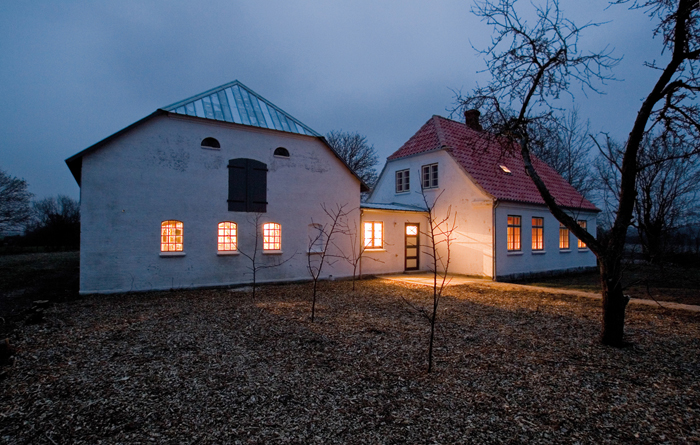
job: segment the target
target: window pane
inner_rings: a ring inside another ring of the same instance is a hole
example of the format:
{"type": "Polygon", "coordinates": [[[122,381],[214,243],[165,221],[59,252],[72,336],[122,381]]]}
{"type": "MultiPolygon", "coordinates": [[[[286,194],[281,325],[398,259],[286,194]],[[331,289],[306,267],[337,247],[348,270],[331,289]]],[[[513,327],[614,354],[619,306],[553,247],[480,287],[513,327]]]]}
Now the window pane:
{"type": "Polygon", "coordinates": [[[161,222],[161,252],[179,251],[183,251],[183,223],[179,221],[170,220],[161,222]]]}
{"type": "MultiPolygon", "coordinates": [[[[579,220],[581,221],[577,221],[580,227],[584,228],[585,230],[587,227],[587,221],[585,220],[579,220]]],[[[578,240],[578,248],[582,249],[586,248],[586,244],[580,240],[578,240]]]]}

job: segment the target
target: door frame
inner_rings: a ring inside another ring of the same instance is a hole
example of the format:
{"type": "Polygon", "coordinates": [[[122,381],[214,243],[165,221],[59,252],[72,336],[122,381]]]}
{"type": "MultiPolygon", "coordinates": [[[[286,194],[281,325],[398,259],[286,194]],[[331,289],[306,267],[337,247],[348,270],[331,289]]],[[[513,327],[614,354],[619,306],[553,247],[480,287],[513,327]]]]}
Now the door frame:
{"type": "Polygon", "coordinates": [[[420,269],[420,223],[414,223],[406,222],[404,228],[404,271],[414,271],[420,269]],[[416,267],[412,268],[407,268],[407,263],[409,258],[407,254],[408,244],[408,235],[406,232],[406,228],[409,226],[414,226],[417,228],[416,241],[416,256],[409,259],[415,258],[416,262],[416,267]]]}

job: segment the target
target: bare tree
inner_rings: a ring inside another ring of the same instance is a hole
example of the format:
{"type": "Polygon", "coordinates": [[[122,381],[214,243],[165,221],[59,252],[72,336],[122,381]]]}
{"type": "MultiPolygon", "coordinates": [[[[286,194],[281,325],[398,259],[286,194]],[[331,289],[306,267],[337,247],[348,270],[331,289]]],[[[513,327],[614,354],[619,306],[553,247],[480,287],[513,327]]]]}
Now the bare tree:
{"type": "Polygon", "coordinates": [[[311,321],[315,320],[315,309],[317,294],[318,282],[322,272],[324,264],[328,263],[330,265],[337,261],[338,255],[329,251],[330,246],[335,246],[333,242],[333,238],[340,230],[343,224],[342,220],[346,217],[347,213],[344,209],[345,205],[338,205],[337,203],[335,208],[328,208],[325,204],[321,204],[322,209],[331,222],[324,224],[312,223],[313,232],[309,234],[309,248],[307,256],[307,267],[313,282],[311,321]]]}
{"type": "Polygon", "coordinates": [[[339,131],[332,131],[326,135],[326,139],[329,144],[345,162],[362,180],[366,184],[372,189],[377,181],[378,175],[376,169],[379,159],[374,146],[369,144],[366,137],[358,133],[354,133],[339,131]]]}
{"type": "Polygon", "coordinates": [[[23,179],[15,178],[0,169],[0,231],[11,230],[19,230],[30,220],[31,216],[30,200],[33,195],[27,189],[27,182],[23,179]]]}
{"type": "Polygon", "coordinates": [[[372,257],[365,257],[364,254],[369,246],[369,242],[362,239],[362,235],[356,219],[352,219],[352,228],[349,222],[350,218],[345,218],[342,223],[339,232],[349,238],[350,244],[350,249],[338,249],[339,255],[345,261],[352,266],[353,270],[352,275],[352,290],[355,291],[356,287],[356,280],[361,277],[361,260],[366,259],[377,262],[384,263],[382,260],[372,257]]]}
{"type": "Polygon", "coordinates": [[[642,8],[658,23],[654,34],[663,37],[664,50],[670,53],[666,66],[657,66],[655,62],[646,62],[647,66],[660,72],[658,79],[639,109],[624,147],[620,170],[620,187],[616,194],[619,198],[614,220],[608,235],[599,240],[579,226],[556,201],[532,164],[530,138],[536,128],[551,121],[555,117],[556,101],[562,93],[568,92],[572,81],[596,92],[599,83],[611,78],[607,73],[617,62],[606,50],[586,54],[578,48],[578,38],[584,30],[597,25],[589,24],[579,27],[563,16],[557,0],[547,1],[544,6],[535,6],[537,18],[532,26],[521,19],[514,8],[515,0],[487,0],[476,5],[474,12],[494,27],[495,35],[490,46],[484,52],[492,79],[487,87],[476,89],[470,97],[461,99],[464,108],[480,108],[490,129],[509,142],[503,146],[511,148],[516,142],[528,173],[552,214],[597,255],[601,277],[603,316],[601,340],[606,345],[625,346],[624,333],[625,310],[628,302],[622,287],[622,262],[626,235],[634,212],[637,176],[642,167],[639,154],[644,136],[657,127],[677,137],[685,150],[682,157],[690,157],[700,152],[700,109],[695,99],[700,87],[698,76],[700,49],[700,14],[697,0],[617,0],[615,4],[631,3],[633,9],[642,8]]]}
{"type": "Polygon", "coordinates": [[[451,205],[447,207],[444,217],[437,215],[436,206],[441,196],[442,192],[430,203],[423,189],[420,191],[425,205],[428,222],[428,229],[420,232],[427,237],[429,243],[423,247],[423,252],[429,257],[429,270],[432,274],[433,280],[431,305],[428,309],[416,305],[404,299],[406,303],[429,321],[430,329],[428,351],[428,373],[433,371],[433,355],[435,334],[439,304],[444,290],[449,283],[448,275],[451,258],[451,246],[454,239],[452,235],[456,228],[456,212],[453,216],[451,205]]]}
{"type": "MultiPolygon", "coordinates": [[[[641,145],[639,155],[639,168],[632,225],[638,232],[646,259],[652,263],[661,264],[671,248],[673,235],[693,220],[700,208],[696,198],[700,189],[700,159],[691,160],[685,159],[682,155],[687,148],[680,146],[677,139],[671,135],[663,133],[655,137],[649,134],[641,145]]],[[[600,183],[605,187],[604,196],[618,204],[614,192],[619,189],[621,170],[621,163],[624,153],[620,144],[612,142],[610,138],[606,136],[606,143],[600,147],[601,155],[597,161],[596,166],[600,176],[600,183]]]]}
{"type": "Polygon", "coordinates": [[[553,122],[555,128],[534,128],[541,133],[533,135],[532,146],[532,154],[550,166],[583,195],[588,197],[596,186],[590,160],[594,144],[590,137],[590,122],[580,120],[578,107],[574,109],[553,122]]]}
{"type": "Polygon", "coordinates": [[[262,227],[261,221],[265,215],[262,213],[255,213],[254,216],[248,218],[248,223],[255,228],[255,233],[253,247],[250,251],[246,251],[239,248],[238,250],[244,257],[248,259],[250,263],[247,267],[252,277],[252,298],[255,300],[257,283],[257,273],[261,270],[278,267],[289,261],[295,256],[297,252],[295,252],[290,256],[283,260],[276,259],[269,259],[263,262],[258,256],[262,246],[261,245],[264,240],[263,234],[261,233],[262,227]]]}
{"type": "Polygon", "coordinates": [[[45,198],[32,203],[32,219],[27,228],[26,238],[33,245],[78,246],[80,242],[80,206],[78,201],[65,195],[45,198]]]}

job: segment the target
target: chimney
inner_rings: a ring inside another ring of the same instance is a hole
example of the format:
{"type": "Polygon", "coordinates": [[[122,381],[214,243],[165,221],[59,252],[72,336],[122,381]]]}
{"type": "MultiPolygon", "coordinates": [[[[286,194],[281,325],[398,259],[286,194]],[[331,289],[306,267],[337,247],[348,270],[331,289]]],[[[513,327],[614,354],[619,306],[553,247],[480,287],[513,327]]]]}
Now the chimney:
{"type": "Polygon", "coordinates": [[[474,108],[470,110],[466,110],[464,113],[466,126],[471,129],[478,131],[482,131],[482,127],[479,121],[480,112],[474,108]]]}

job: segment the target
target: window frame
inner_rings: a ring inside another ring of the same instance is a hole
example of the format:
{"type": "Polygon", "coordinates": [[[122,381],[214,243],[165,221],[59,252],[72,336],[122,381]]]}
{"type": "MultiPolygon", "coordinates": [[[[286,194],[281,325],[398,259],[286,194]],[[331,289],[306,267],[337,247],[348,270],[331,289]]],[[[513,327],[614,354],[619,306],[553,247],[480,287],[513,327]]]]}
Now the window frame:
{"type": "Polygon", "coordinates": [[[570,251],[570,232],[569,228],[564,225],[564,224],[560,222],[559,231],[559,249],[563,251],[570,251]]]}
{"type": "Polygon", "coordinates": [[[217,254],[222,255],[234,255],[238,254],[238,230],[237,223],[230,221],[222,221],[217,224],[217,254]],[[234,247],[232,248],[221,248],[227,245],[234,247]],[[225,233],[226,230],[229,230],[228,234],[225,233]],[[235,232],[232,235],[230,232],[231,231],[235,232]],[[227,243],[226,238],[230,238],[227,243]],[[225,226],[229,223],[229,227],[225,226]]]}
{"type": "Polygon", "coordinates": [[[263,246],[263,253],[279,253],[282,251],[281,238],[281,224],[274,222],[267,222],[262,224],[263,246]],[[266,239],[271,236],[272,238],[272,242],[266,239]],[[272,233],[268,233],[267,231],[272,231],[272,233]]]}
{"type": "Polygon", "coordinates": [[[273,155],[275,157],[279,158],[288,159],[290,158],[290,154],[288,149],[284,147],[280,146],[274,150],[273,155]]]}
{"type": "MultiPolygon", "coordinates": [[[[578,241],[577,246],[578,244],[578,249],[582,250],[586,250],[588,246],[577,237],[578,241]]],[[[578,220],[577,222],[579,226],[587,231],[587,220],[578,220]]]]}
{"type": "Polygon", "coordinates": [[[507,243],[507,252],[522,252],[522,215],[507,215],[507,235],[506,239],[507,243]],[[513,218],[513,223],[511,223],[511,218],[513,218]],[[517,218],[517,223],[515,222],[517,218]]]}
{"type": "Polygon", "coordinates": [[[438,163],[434,163],[421,166],[421,186],[423,190],[431,189],[435,189],[439,187],[439,176],[438,163]]]}
{"type": "Polygon", "coordinates": [[[384,250],[384,226],[383,221],[363,221],[363,232],[362,241],[364,250],[370,251],[373,250],[384,250]],[[370,235],[371,245],[367,243],[368,240],[367,235],[368,231],[367,227],[368,223],[371,227],[369,231],[370,235]],[[377,227],[379,227],[379,236],[377,236],[377,227]],[[377,245],[377,240],[379,241],[379,245],[377,245]]]}
{"type": "Polygon", "coordinates": [[[544,217],[532,216],[531,219],[531,248],[533,252],[542,252],[545,250],[544,233],[544,217]],[[541,224],[536,225],[536,220],[541,223],[541,224]]]}
{"type": "Polygon", "coordinates": [[[395,173],[395,189],[396,193],[406,193],[410,191],[410,169],[405,169],[401,170],[397,170],[395,173]]]}
{"type": "Polygon", "coordinates": [[[184,222],[177,220],[163,220],[161,223],[160,248],[160,256],[179,256],[184,255],[184,222]],[[171,250],[170,247],[164,248],[166,246],[175,246],[171,250]],[[175,231],[174,233],[170,233],[170,231],[175,231]]]}

